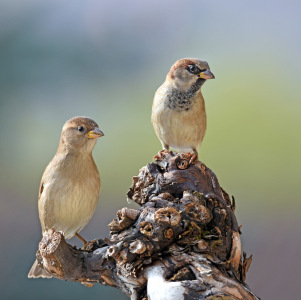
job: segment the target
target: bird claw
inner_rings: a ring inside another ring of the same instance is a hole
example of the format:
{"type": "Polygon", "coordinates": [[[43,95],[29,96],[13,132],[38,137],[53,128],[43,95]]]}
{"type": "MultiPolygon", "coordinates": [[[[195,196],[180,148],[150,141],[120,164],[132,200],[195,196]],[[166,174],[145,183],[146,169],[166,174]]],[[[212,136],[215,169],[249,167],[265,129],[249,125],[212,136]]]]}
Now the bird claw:
{"type": "Polygon", "coordinates": [[[169,150],[165,149],[164,149],[160,151],[153,157],[154,160],[159,161],[163,160],[165,158],[165,154],[169,154],[170,152],[169,150]]]}
{"type": "MultiPolygon", "coordinates": [[[[189,153],[179,153],[181,159],[187,160],[187,161],[189,165],[192,164],[194,165],[195,164],[199,161],[198,158],[198,152],[196,151],[192,152],[194,153],[187,152],[189,153]]],[[[166,154],[171,154],[172,152],[166,149],[164,149],[160,151],[152,158],[157,161],[161,161],[165,158],[166,154]]],[[[187,167],[186,165],[185,169],[187,167]]]]}
{"type": "Polygon", "coordinates": [[[193,152],[193,155],[192,153],[191,157],[189,161],[189,164],[195,164],[199,161],[198,158],[198,152],[193,152]]]}

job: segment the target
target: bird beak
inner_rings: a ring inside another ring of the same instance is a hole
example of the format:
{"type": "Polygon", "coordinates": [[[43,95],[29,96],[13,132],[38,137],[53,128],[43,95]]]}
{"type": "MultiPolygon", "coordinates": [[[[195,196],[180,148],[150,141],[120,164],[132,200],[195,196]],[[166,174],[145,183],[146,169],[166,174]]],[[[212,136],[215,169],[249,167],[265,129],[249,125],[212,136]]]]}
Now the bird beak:
{"type": "Polygon", "coordinates": [[[199,74],[199,77],[203,79],[214,79],[215,77],[212,72],[208,69],[204,71],[199,74]]]}
{"type": "Polygon", "coordinates": [[[95,127],[94,130],[92,130],[89,132],[88,133],[89,138],[93,138],[94,139],[104,136],[104,134],[99,128],[95,127]]]}

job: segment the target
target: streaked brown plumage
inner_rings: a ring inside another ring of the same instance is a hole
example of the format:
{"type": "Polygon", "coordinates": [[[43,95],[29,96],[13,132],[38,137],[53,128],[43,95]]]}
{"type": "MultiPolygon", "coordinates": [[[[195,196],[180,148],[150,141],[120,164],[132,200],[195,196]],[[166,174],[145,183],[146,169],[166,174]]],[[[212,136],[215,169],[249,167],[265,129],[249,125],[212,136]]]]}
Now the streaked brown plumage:
{"type": "Polygon", "coordinates": [[[152,110],[152,122],[156,133],[162,144],[163,149],[169,150],[170,147],[181,152],[193,152],[196,159],[197,151],[204,137],[206,129],[206,113],[204,100],[201,91],[201,87],[207,79],[213,79],[214,77],[210,70],[208,63],[194,58],[185,58],[177,61],[171,68],[164,83],[157,90],[154,98],[152,110]]]}
{"type": "MultiPolygon", "coordinates": [[[[63,231],[66,240],[76,235],[81,238],[78,234],[88,223],[92,217],[99,197],[100,189],[100,179],[98,170],[92,156],[92,151],[96,143],[97,138],[103,136],[96,122],[86,117],[74,117],[65,123],[63,127],[58,149],[56,154],[44,171],[40,185],[38,206],[41,225],[43,233],[53,228],[57,231],[63,231]]],[[[29,278],[44,277],[51,277],[51,275],[39,267],[36,260],[28,275],[29,278]]]]}

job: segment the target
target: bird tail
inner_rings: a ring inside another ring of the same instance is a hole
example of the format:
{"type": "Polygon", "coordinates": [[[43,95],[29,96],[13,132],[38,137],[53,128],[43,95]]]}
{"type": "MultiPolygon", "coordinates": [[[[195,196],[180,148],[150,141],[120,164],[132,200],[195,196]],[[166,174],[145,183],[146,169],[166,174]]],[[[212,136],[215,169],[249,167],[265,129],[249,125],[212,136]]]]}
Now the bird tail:
{"type": "Polygon", "coordinates": [[[38,277],[47,278],[51,278],[52,276],[45,270],[39,267],[37,260],[36,259],[28,274],[28,278],[40,278],[38,277]]]}

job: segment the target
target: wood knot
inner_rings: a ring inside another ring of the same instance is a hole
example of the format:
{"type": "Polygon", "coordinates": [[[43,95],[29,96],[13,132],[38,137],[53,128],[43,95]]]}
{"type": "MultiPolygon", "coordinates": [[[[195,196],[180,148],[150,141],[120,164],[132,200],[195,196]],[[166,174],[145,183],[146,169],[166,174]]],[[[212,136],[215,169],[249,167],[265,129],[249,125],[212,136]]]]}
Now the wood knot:
{"type": "Polygon", "coordinates": [[[131,243],[130,243],[129,247],[129,251],[132,253],[141,254],[145,252],[146,250],[146,245],[140,240],[136,240],[131,243]]]}
{"type": "Polygon", "coordinates": [[[208,208],[202,205],[195,203],[190,203],[184,206],[187,214],[190,219],[198,223],[202,224],[206,224],[210,222],[212,218],[212,215],[208,208]]]}
{"type": "Polygon", "coordinates": [[[171,226],[175,226],[179,224],[181,220],[181,218],[180,214],[175,208],[171,207],[167,207],[165,208],[161,208],[156,211],[154,216],[155,218],[155,222],[160,223],[167,223],[171,226]]]}
{"type": "Polygon", "coordinates": [[[115,259],[120,265],[122,265],[126,263],[128,259],[128,249],[124,249],[120,251],[119,254],[115,259]]]}
{"type": "Polygon", "coordinates": [[[176,164],[178,168],[182,170],[187,169],[188,165],[189,165],[189,161],[185,159],[178,158],[177,160],[176,158],[176,164]]]}
{"type": "Polygon", "coordinates": [[[164,233],[164,237],[167,239],[172,239],[174,235],[174,233],[172,229],[171,228],[167,229],[164,233]]]}
{"type": "Polygon", "coordinates": [[[113,221],[108,224],[109,227],[112,232],[119,232],[130,227],[131,225],[135,223],[136,219],[139,217],[140,213],[138,210],[126,208],[122,208],[121,210],[118,210],[117,214],[117,218],[114,218],[113,221]]]}
{"type": "Polygon", "coordinates": [[[117,250],[115,247],[116,246],[111,246],[107,251],[108,256],[115,257],[116,256],[118,251],[117,250]]]}
{"type": "Polygon", "coordinates": [[[152,224],[148,222],[145,221],[140,223],[140,232],[145,235],[151,237],[153,235],[154,231],[152,224]]]}

